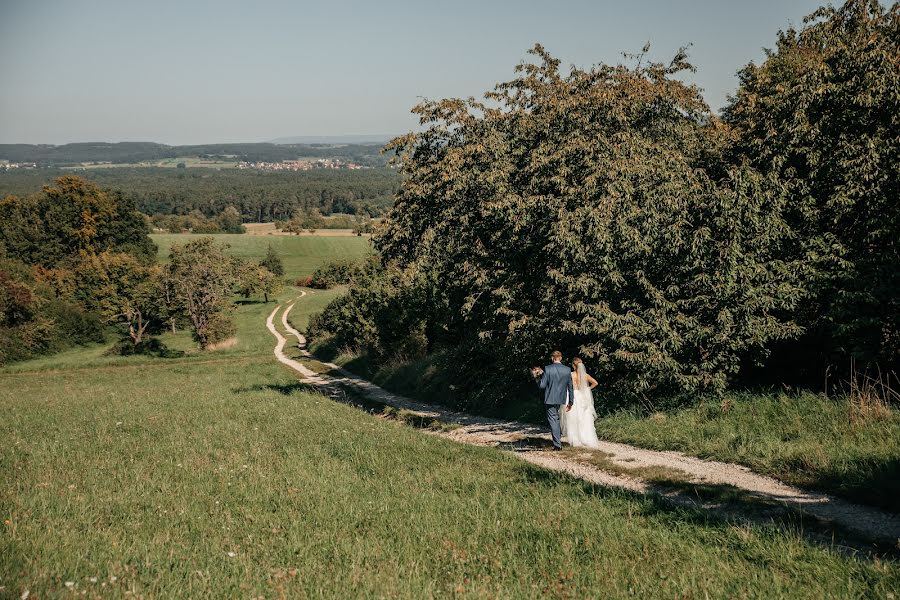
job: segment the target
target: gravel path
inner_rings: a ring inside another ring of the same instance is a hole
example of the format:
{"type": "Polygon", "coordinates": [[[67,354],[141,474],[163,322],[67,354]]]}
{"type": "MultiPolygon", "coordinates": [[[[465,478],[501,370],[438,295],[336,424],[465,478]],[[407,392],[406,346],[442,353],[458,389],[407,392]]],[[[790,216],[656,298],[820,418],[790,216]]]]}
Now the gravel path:
{"type": "MultiPolygon", "coordinates": [[[[331,369],[328,375],[319,374],[283,354],[287,339],[275,328],[274,319],[282,306],[276,306],[265,323],[277,341],[274,353],[278,360],[298,372],[306,383],[322,387],[334,397],[337,388],[349,388],[371,400],[454,426],[454,429],[430,431],[437,435],[468,444],[506,448],[525,461],[600,485],[617,487],[640,493],[657,493],[677,504],[706,508],[727,516],[758,521],[771,521],[784,517],[785,511],[811,516],[825,526],[837,525],[853,536],[900,549],[900,517],[874,508],[856,504],[822,493],[799,489],[769,477],[757,474],[743,466],[695,458],[676,452],[647,450],[624,444],[602,441],[599,451],[568,449],[561,453],[546,450],[550,443],[547,430],[529,424],[478,417],[423,403],[391,393],[333,364],[323,363],[331,369]],[[698,488],[726,491],[731,498],[730,502],[723,501],[720,495],[711,500],[697,493],[698,488]]],[[[281,312],[281,321],[285,331],[297,340],[297,346],[304,356],[308,356],[305,337],[288,323],[288,314],[304,292],[281,312]]]]}

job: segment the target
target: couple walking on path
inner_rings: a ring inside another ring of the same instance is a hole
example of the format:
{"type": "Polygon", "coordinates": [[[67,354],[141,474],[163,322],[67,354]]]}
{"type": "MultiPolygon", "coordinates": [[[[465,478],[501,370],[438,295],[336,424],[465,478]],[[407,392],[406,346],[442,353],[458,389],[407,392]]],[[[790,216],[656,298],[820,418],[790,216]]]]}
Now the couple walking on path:
{"type": "Polygon", "coordinates": [[[593,448],[599,448],[599,441],[595,428],[596,412],[594,406],[592,391],[598,384],[596,380],[588,374],[581,359],[577,357],[573,360],[572,368],[562,364],[562,355],[560,351],[554,351],[551,355],[552,363],[544,368],[534,367],[531,371],[540,388],[544,390],[544,401],[554,449],[562,450],[561,436],[565,435],[570,445],[593,448]]]}

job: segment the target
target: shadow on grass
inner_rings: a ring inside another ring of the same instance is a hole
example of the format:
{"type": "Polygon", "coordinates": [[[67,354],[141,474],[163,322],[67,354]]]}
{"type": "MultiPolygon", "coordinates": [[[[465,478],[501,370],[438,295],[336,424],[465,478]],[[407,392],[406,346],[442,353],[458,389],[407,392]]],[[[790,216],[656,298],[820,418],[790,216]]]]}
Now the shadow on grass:
{"type": "Polygon", "coordinates": [[[851,500],[873,506],[896,513],[900,513],[900,458],[876,458],[858,458],[842,460],[835,468],[822,470],[799,479],[794,477],[799,485],[820,489],[851,500]]]}
{"type": "Polygon", "coordinates": [[[302,392],[315,393],[320,393],[321,389],[315,385],[299,382],[287,384],[260,384],[232,389],[233,393],[248,393],[255,392],[274,391],[282,395],[289,396],[302,392]]]}
{"type": "Polygon", "coordinates": [[[602,500],[626,499],[634,502],[638,510],[629,514],[651,518],[661,518],[674,524],[687,522],[691,525],[731,532],[737,527],[745,527],[748,522],[763,530],[794,537],[820,548],[865,560],[900,560],[900,547],[887,541],[875,542],[864,539],[837,525],[819,520],[797,508],[790,507],[765,495],[723,484],[692,483],[684,480],[659,478],[651,482],[651,493],[643,493],[591,483],[563,473],[548,470],[526,463],[518,467],[525,482],[541,485],[557,485],[563,483],[574,485],[586,496],[602,500]]]}
{"type": "Polygon", "coordinates": [[[143,356],[167,359],[178,358],[185,356],[185,352],[181,350],[172,349],[168,347],[160,339],[153,337],[149,337],[135,345],[127,336],[119,339],[108,349],[104,353],[105,356],[143,356]]]}

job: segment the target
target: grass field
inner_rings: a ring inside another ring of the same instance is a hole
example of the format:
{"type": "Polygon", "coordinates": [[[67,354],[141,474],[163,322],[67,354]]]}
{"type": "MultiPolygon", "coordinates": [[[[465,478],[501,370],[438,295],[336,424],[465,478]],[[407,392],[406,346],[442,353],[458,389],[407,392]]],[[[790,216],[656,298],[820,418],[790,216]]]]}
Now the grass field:
{"type": "MultiPolygon", "coordinates": [[[[264,257],[270,243],[281,258],[285,268],[285,278],[290,280],[309,275],[320,266],[337,259],[354,258],[361,258],[370,250],[370,242],[367,237],[285,236],[262,236],[239,234],[219,234],[212,236],[218,243],[227,243],[230,247],[229,252],[237,257],[257,261],[264,257]]],[[[159,248],[159,258],[166,261],[172,244],[183,244],[193,239],[206,236],[198,234],[155,234],[150,236],[159,248]]]]}
{"type": "MultiPolygon", "coordinates": [[[[845,397],[827,398],[810,393],[776,394],[731,392],[722,399],[703,401],[694,407],[651,415],[636,411],[606,412],[603,407],[604,395],[602,385],[594,394],[600,415],[596,423],[598,435],[603,439],[659,450],[675,450],[699,457],[741,464],[789,483],[838,495],[850,500],[900,512],[900,411],[895,408],[879,413],[864,415],[845,397]]],[[[417,361],[376,367],[366,357],[349,354],[336,355],[328,342],[312,345],[313,352],[397,393],[429,402],[453,406],[450,384],[441,355],[434,355],[417,361]]],[[[539,401],[527,396],[520,405],[512,407],[498,416],[543,424],[544,420],[539,401]]]]}
{"type": "Polygon", "coordinates": [[[732,393],[725,411],[721,401],[707,401],[693,407],[649,417],[626,410],[597,420],[598,434],[605,439],[635,444],[649,448],[682,451],[696,456],[747,465],[757,472],[771,475],[784,481],[837,494],[852,500],[900,512],[900,411],[894,409],[881,414],[863,414],[845,398],[827,398],[809,393],[793,394],[766,394],[732,393]]]}
{"type": "MultiPolygon", "coordinates": [[[[85,595],[105,597],[424,597],[885,598],[900,586],[900,571],[896,562],[855,558],[806,542],[800,532],[729,524],[647,498],[593,486],[537,469],[493,449],[462,446],[333,402],[304,388],[289,371],[274,362],[264,320],[274,305],[244,304],[238,310],[239,345],[231,350],[172,359],[108,358],[102,368],[84,369],[97,359],[92,348],[58,361],[52,371],[47,358],[0,371],[1,437],[0,452],[0,597],[85,595]]],[[[327,291],[303,299],[294,310],[294,323],[302,327],[309,312],[317,310],[340,291],[327,291]]]]}

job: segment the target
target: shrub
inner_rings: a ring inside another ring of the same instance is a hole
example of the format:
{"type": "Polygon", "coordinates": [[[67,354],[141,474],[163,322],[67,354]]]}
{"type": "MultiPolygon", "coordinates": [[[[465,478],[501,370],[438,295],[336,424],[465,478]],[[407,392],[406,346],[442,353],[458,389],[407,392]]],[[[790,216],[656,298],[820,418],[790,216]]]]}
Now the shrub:
{"type": "Polygon", "coordinates": [[[316,269],[310,278],[308,286],[313,288],[322,289],[329,289],[338,285],[344,285],[352,283],[354,276],[358,273],[359,263],[355,261],[346,260],[332,262],[316,269]]]}

